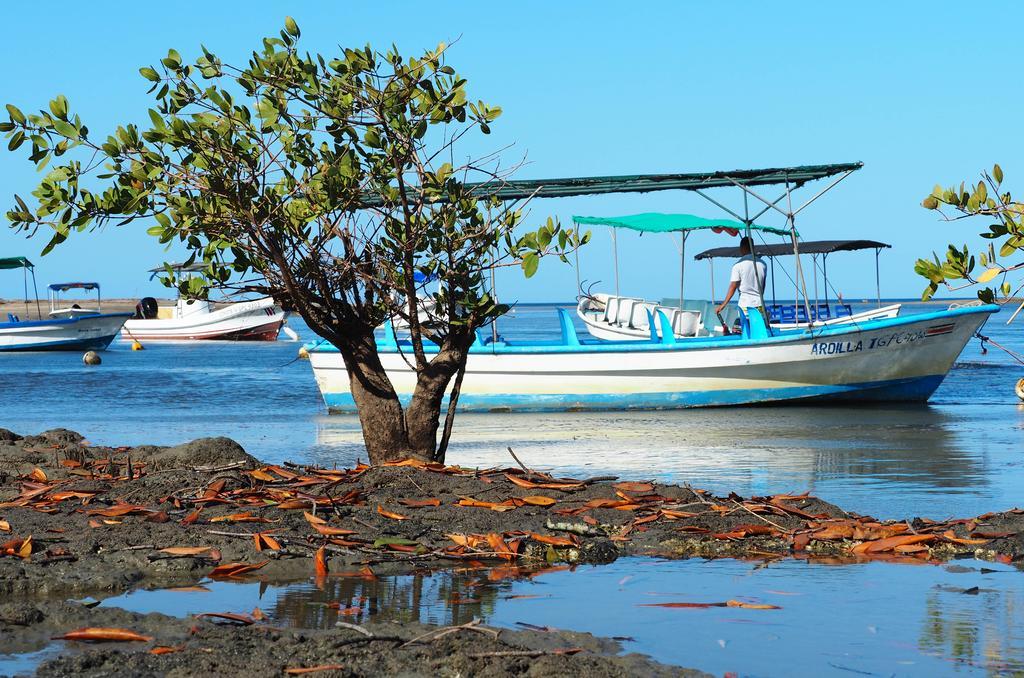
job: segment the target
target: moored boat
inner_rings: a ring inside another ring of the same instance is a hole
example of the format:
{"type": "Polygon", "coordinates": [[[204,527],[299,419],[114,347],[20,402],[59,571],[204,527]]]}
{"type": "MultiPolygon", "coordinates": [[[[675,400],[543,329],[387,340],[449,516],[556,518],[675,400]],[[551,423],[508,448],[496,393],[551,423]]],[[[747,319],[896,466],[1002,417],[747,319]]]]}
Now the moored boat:
{"type": "MultiPolygon", "coordinates": [[[[218,309],[206,300],[193,300],[178,298],[173,306],[160,307],[154,298],[147,297],[140,300],[134,316],[125,323],[122,333],[122,340],[171,341],[220,340],[241,341],[276,341],[286,319],[286,313],[269,297],[249,301],[224,303],[218,309]]],[[[200,270],[200,265],[188,266],[173,265],[176,272],[200,270]]],[[[150,270],[154,275],[167,270],[161,267],[150,270]]]]}
{"type": "MultiPolygon", "coordinates": [[[[780,332],[773,336],[729,335],[681,340],[654,338],[638,342],[607,342],[578,338],[569,314],[560,308],[562,334],[559,342],[491,342],[481,336],[471,350],[458,404],[463,411],[542,411],[654,409],[733,405],[789,401],[927,401],[969,340],[998,306],[984,305],[858,323],[780,332]]],[[[311,366],[327,408],[334,413],[355,411],[347,374],[340,352],[322,344],[309,346],[311,366]]],[[[403,358],[410,348],[381,342],[378,349],[389,378],[401,397],[410,397],[416,377],[403,358]]],[[[662,313],[658,322],[668,325],[662,313]]]]}
{"type": "MultiPolygon", "coordinates": [[[[0,322],[0,351],[104,350],[110,345],[131,313],[102,313],[99,304],[99,285],[95,283],[57,283],[50,286],[51,294],[51,306],[48,316],[35,320],[29,319],[27,307],[25,319],[10,312],[5,322],[0,322]],[[54,291],[67,291],[73,289],[80,289],[97,292],[97,304],[95,309],[86,309],[74,304],[65,308],[55,301],[54,291]]],[[[24,257],[0,258],[0,269],[23,268],[26,272],[26,306],[27,302],[27,273],[32,271],[34,288],[34,268],[31,262],[24,257]]],[[[36,303],[38,313],[38,294],[36,303]]]]}

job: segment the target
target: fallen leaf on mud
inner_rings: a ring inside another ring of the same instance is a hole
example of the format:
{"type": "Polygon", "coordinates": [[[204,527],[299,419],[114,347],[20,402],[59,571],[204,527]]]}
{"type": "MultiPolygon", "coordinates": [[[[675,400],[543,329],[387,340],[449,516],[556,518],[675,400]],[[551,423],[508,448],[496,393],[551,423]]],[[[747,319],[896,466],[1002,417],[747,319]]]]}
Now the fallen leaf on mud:
{"type": "Polygon", "coordinates": [[[378,548],[385,546],[389,547],[394,546],[419,546],[419,542],[416,541],[398,537],[383,537],[376,539],[373,543],[373,547],[378,548]]]}
{"type": "Polygon", "coordinates": [[[932,534],[920,534],[918,535],[902,535],[871,541],[862,542],[853,548],[852,552],[858,554],[863,554],[880,553],[892,550],[899,546],[930,542],[935,541],[936,536],[932,534]]]}
{"type": "Polygon", "coordinates": [[[987,544],[989,540],[983,539],[958,538],[952,530],[948,530],[942,533],[942,537],[946,540],[955,543],[963,545],[980,545],[987,544]]]}
{"type": "Polygon", "coordinates": [[[212,547],[207,546],[205,547],[172,547],[161,549],[158,552],[179,556],[196,556],[210,551],[212,547]]]}
{"type": "Polygon", "coordinates": [[[408,517],[397,513],[388,511],[384,509],[379,503],[377,509],[377,513],[385,517],[396,520],[407,520],[408,517]]]}
{"type": "Polygon", "coordinates": [[[241,512],[217,517],[211,518],[209,522],[250,522],[269,523],[273,522],[265,517],[255,516],[248,512],[241,512]]]}
{"type": "Polygon", "coordinates": [[[584,483],[574,482],[559,482],[555,481],[535,482],[510,473],[506,473],[505,477],[514,484],[525,489],[543,489],[566,490],[575,490],[584,488],[584,483]]]}
{"type": "Polygon", "coordinates": [[[262,469],[255,469],[246,473],[255,479],[265,482],[276,482],[277,478],[262,469]]]}
{"type": "Polygon", "coordinates": [[[184,649],[184,646],[156,646],[149,650],[148,652],[153,655],[161,655],[168,654],[180,651],[184,649]]]}
{"type": "Polygon", "coordinates": [[[0,555],[13,556],[19,557],[23,559],[28,559],[32,552],[33,547],[32,536],[30,535],[23,539],[17,538],[8,541],[0,545],[0,555]]]}
{"type": "Polygon", "coordinates": [[[245,614],[227,613],[217,613],[203,613],[195,615],[196,618],[210,618],[216,620],[222,620],[229,623],[243,625],[250,625],[255,624],[257,620],[250,615],[245,614]]]}
{"type": "Polygon", "coordinates": [[[258,553],[265,549],[280,551],[282,548],[281,544],[269,533],[258,532],[253,534],[254,544],[258,553]]]}
{"type": "Polygon", "coordinates": [[[28,474],[31,478],[39,482],[44,483],[48,480],[46,475],[44,471],[40,468],[36,467],[28,474]]]}
{"type": "Polygon", "coordinates": [[[537,495],[532,495],[519,498],[525,504],[544,507],[553,505],[558,502],[556,499],[549,497],[537,495]]]}
{"type": "Polygon", "coordinates": [[[67,632],[63,635],[54,637],[53,639],[95,642],[125,642],[130,641],[145,642],[152,641],[154,637],[142,635],[126,629],[102,627],[87,627],[67,632]]]}
{"type": "Polygon", "coordinates": [[[202,508],[198,508],[183,519],[180,522],[181,525],[190,525],[196,522],[200,516],[203,509],[202,508]]]}
{"type": "Polygon", "coordinates": [[[512,503],[499,503],[482,501],[467,497],[461,497],[458,503],[459,506],[485,508],[499,512],[513,510],[517,507],[512,503]]]}
{"type": "Polygon", "coordinates": [[[573,537],[563,537],[543,535],[535,533],[530,533],[529,537],[533,540],[543,544],[554,546],[574,547],[578,545],[578,541],[573,537]]]}
{"type": "Polygon", "coordinates": [[[266,615],[259,607],[255,607],[252,612],[251,616],[258,621],[262,621],[266,619],[266,615]]]}
{"type": "Polygon", "coordinates": [[[289,668],[285,669],[285,673],[289,675],[300,675],[317,672],[338,670],[342,670],[344,667],[338,664],[333,664],[329,665],[321,665],[310,667],[303,667],[289,668]]]}
{"type": "Polygon", "coordinates": [[[269,563],[269,561],[262,561],[258,563],[252,564],[237,562],[221,564],[213,569],[208,576],[213,578],[220,577],[238,577],[263,567],[269,563]]]}
{"type": "Polygon", "coordinates": [[[618,490],[635,494],[645,494],[653,492],[654,488],[653,484],[642,482],[620,482],[614,484],[612,487],[618,490]]]}
{"type": "Polygon", "coordinates": [[[322,546],[316,551],[315,558],[315,572],[318,577],[325,577],[328,573],[328,568],[326,558],[326,548],[322,546]]]}
{"type": "Polygon", "coordinates": [[[11,528],[10,523],[4,520],[0,520],[0,531],[10,532],[11,528]]]}
{"type": "Polygon", "coordinates": [[[501,535],[494,533],[488,533],[486,536],[487,542],[498,556],[508,560],[513,560],[516,556],[515,552],[504,540],[501,535]]]}
{"type": "Polygon", "coordinates": [[[437,498],[429,498],[427,499],[400,499],[397,501],[405,506],[413,508],[432,507],[440,506],[441,501],[437,498]]]}

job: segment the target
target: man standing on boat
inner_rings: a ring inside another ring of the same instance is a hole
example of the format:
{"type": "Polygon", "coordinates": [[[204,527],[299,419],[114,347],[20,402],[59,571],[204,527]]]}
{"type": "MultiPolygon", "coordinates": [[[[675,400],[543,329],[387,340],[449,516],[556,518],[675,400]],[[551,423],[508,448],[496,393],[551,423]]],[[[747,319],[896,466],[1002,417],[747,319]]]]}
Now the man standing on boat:
{"type": "Polygon", "coordinates": [[[729,303],[737,291],[739,292],[738,304],[741,312],[742,321],[746,323],[751,309],[757,309],[759,313],[763,305],[763,293],[766,281],[767,268],[764,262],[752,254],[753,244],[751,238],[746,236],[741,239],[739,247],[741,257],[732,267],[729,287],[722,303],[716,308],[716,312],[720,315],[729,303]]]}

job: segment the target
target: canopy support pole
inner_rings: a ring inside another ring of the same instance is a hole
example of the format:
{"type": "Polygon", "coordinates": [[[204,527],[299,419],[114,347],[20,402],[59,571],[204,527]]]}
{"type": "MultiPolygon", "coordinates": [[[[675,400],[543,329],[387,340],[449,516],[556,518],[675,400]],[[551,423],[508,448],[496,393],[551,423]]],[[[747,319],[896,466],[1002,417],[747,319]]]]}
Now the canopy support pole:
{"type": "MultiPolygon", "coordinates": [[[[495,247],[490,268],[491,295],[496,305],[499,301],[496,288],[496,277],[494,256],[497,252],[497,248],[495,247]]],[[[492,320],[491,325],[492,343],[497,343],[499,338],[498,323],[497,317],[492,320]]],[[[488,226],[492,224],[490,217],[490,210],[488,207],[488,226]]],[[[503,210],[507,207],[503,202],[502,206],[503,210]]]]}
{"type": "Polygon", "coordinates": [[[613,226],[612,231],[613,257],[614,261],[615,289],[616,296],[620,296],[619,275],[619,268],[617,244],[617,228],[613,226]]]}
{"type": "MultiPolygon", "coordinates": [[[[578,296],[583,294],[581,282],[580,262],[579,255],[579,246],[577,245],[574,251],[576,280],[577,284],[578,296]]],[[[574,221],[575,233],[577,244],[579,241],[579,223],[574,221]]]]}
{"type": "Polygon", "coordinates": [[[827,273],[827,259],[828,253],[824,253],[822,256],[822,265],[824,286],[825,304],[827,307],[829,303],[829,285],[827,273]]]}
{"type": "Polygon", "coordinates": [[[817,255],[812,253],[812,265],[813,285],[815,297],[815,319],[817,315],[817,310],[819,303],[819,296],[817,274],[817,263],[816,261],[817,255]]]}
{"type": "Polygon", "coordinates": [[[685,258],[686,240],[688,235],[686,231],[682,231],[681,234],[680,257],[680,291],[679,308],[683,309],[685,273],[685,258]]]}
{"type": "Polygon", "coordinates": [[[879,259],[881,248],[875,248],[876,279],[876,288],[877,304],[878,308],[881,308],[880,282],[879,259]]]}
{"type": "Polygon", "coordinates": [[[713,258],[709,258],[709,270],[711,278],[711,298],[712,304],[716,304],[716,297],[714,285],[714,275],[713,258]]]}
{"type": "Polygon", "coordinates": [[[25,312],[26,316],[26,320],[28,320],[30,315],[29,303],[27,291],[28,267],[24,267],[23,270],[24,294],[25,312]]]}
{"type": "Polygon", "coordinates": [[[34,272],[34,268],[31,269],[33,282],[33,287],[36,305],[38,317],[39,320],[43,320],[40,307],[38,295],[38,291],[36,279],[34,272]]]}

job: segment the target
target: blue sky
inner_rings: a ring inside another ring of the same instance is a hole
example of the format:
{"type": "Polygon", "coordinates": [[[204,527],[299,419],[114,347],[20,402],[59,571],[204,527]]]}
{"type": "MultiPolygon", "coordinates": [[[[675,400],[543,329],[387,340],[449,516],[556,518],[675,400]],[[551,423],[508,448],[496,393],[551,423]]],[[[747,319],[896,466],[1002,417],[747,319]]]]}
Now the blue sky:
{"type": "MultiPolygon", "coordinates": [[[[917,296],[924,285],[912,271],[914,259],[952,241],[970,242],[983,223],[944,224],[918,205],[934,184],[973,179],[996,161],[1004,167],[1008,185],[1024,192],[1024,139],[1018,124],[1024,93],[1015,83],[1022,64],[1018,33],[1024,14],[1018,3],[994,3],[979,7],[940,2],[872,3],[687,3],[517,2],[504,5],[318,2],[184,2],[173,4],[71,3],[42,12],[41,6],[21,2],[4,10],[8,29],[0,48],[0,101],[35,110],[62,92],[98,137],[122,122],[143,120],[149,101],[137,67],[154,63],[172,46],[191,59],[202,42],[226,61],[243,61],[264,35],[276,34],[288,13],[301,24],[303,49],[330,54],[339,46],[396,45],[406,54],[458,39],[449,61],[470,82],[470,95],[504,108],[493,134],[464,148],[467,155],[511,145],[508,162],[527,156],[519,178],[674,172],[862,161],[866,166],[801,215],[797,225],[805,238],[871,238],[893,243],[881,257],[884,296],[917,296]]],[[[38,261],[39,285],[65,279],[100,280],[106,296],[133,296],[163,292],[144,272],[168,256],[140,224],[79,237],[40,260],[44,238],[31,241],[0,228],[0,256],[24,254],[38,261]]],[[[677,295],[679,254],[666,236],[620,238],[622,293],[654,298],[677,295]]],[[[686,192],[535,201],[531,216],[614,215],[645,211],[687,212],[720,217],[719,209],[686,192]]],[[[498,292],[505,301],[565,300],[575,296],[575,272],[552,260],[529,282],[514,272],[503,272],[498,292]]],[[[873,254],[835,255],[828,263],[833,284],[850,299],[874,294],[873,254]]],[[[39,178],[27,159],[0,150],[0,204],[5,212],[15,192],[26,196],[39,178]]],[[[582,278],[612,282],[609,234],[596,230],[593,244],[582,255],[582,278]]],[[[709,297],[708,265],[691,263],[686,296],[709,297]]],[[[690,239],[691,252],[729,243],[708,232],[690,239]]],[[[20,296],[20,275],[0,277],[0,297],[20,296]]],[[[727,271],[720,265],[715,288],[723,289],[727,271]]],[[[742,205],[739,194],[721,194],[732,205],[742,205]]]]}

